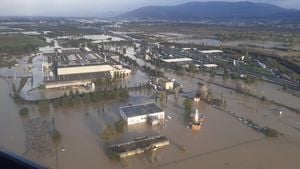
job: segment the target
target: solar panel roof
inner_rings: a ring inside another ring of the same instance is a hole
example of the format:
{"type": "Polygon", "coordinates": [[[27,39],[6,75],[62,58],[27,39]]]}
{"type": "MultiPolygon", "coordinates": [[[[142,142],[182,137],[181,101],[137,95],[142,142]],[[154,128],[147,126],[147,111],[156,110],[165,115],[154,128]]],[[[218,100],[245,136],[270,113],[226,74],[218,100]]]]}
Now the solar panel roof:
{"type": "Polygon", "coordinates": [[[164,111],[163,110],[159,108],[156,104],[152,103],[147,103],[149,104],[144,104],[128,106],[122,107],[120,108],[124,113],[127,117],[132,117],[142,115],[155,113],[160,112],[164,111]]]}

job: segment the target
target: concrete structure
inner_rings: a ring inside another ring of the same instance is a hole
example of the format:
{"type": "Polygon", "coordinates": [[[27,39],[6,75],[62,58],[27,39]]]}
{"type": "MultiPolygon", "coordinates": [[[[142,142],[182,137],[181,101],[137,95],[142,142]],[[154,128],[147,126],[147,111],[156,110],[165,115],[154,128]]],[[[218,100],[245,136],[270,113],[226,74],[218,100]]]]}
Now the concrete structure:
{"type": "Polygon", "coordinates": [[[196,110],[192,117],[191,118],[191,126],[192,130],[196,130],[197,131],[201,130],[201,129],[205,116],[203,113],[198,113],[198,109],[196,109],[196,110]]]}
{"type": "Polygon", "coordinates": [[[147,122],[148,118],[152,118],[150,117],[153,116],[160,120],[163,119],[164,119],[165,114],[163,110],[159,108],[156,104],[152,103],[146,103],[148,104],[143,104],[128,106],[120,107],[120,114],[122,118],[126,121],[128,125],[138,124],[147,122]]]}
{"type": "Polygon", "coordinates": [[[156,84],[161,87],[165,90],[172,90],[174,87],[174,81],[169,80],[164,78],[156,78],[155,81],[156,84]]]}

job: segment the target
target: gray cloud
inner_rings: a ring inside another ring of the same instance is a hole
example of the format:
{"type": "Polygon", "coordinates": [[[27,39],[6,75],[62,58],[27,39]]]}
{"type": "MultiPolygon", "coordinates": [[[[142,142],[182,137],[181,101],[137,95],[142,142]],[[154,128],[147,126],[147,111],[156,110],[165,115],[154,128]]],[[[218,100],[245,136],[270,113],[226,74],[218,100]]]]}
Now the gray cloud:
{"type": "MultiPolygon", "coordinates": [[[[185,2],[191,1],[193,0],[130,0],[0,0],[0,16],[21,16],[19,15],[34,16],[38,15],[41,16],[93,16],[110,11],[118,11],[122,12],[133,9],[143,6],[150,5],[173,5],[185,2]]],[[[288,8],[300,9],[300,4],[299,0],[250,0],[256,2],[262,2],[269,3],[277,5],[288,8]]],[[[240,1],[238,0],[223,0],[226,1],[240,1]]],[[[211,1],[209,0],[197,0],[200,1],[211,1]]]]}

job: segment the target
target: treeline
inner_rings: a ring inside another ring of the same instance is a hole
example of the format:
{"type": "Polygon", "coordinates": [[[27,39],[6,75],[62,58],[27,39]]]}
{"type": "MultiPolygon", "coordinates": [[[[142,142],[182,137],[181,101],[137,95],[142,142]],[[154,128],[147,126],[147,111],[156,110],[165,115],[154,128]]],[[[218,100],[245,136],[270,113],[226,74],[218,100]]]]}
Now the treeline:
{"type": "Polygon", "coordinates": [[[138,62],[137,64],[136,60],[134,60],[128,57],[123,55],[124,54],[120,54],[120,60],[124,62],[129,64],[129,65],[137,67],[138,66],[138,62]]]}
{"type": "Polygon", "coordinates": [[[118,89],[117,87],[111,90],[102,90],[90,93],[86,93],[80,94],[77,89],[75,93],[71,90],[70,91],[69,95],[66,94],[62,97],[51,100],[54,106],[63,106],[65,105],[70,106],[82,103],[86,104],[89,103],[94,103],[107,100],[120,99],[125,99],[129,97],[128,88],[119,87],[118,89]]]}
{"type": "Polygon", "coordinates": [[[17,92],[13,96],[14,101],[19,104],[37,104],[38,106],[39,111],[43,112],[44,111],[48,111],[49,109],[49,103],[52,103],[54,107],[67,106],[71,106],[83,103],[83,104],[101,102],[99,101],[104,101],[118,99],[127,99],[129,96],[128,88],[119,87],[119,88],[115,87],[114,89],[108,90],[101,90],[91,93],[79,93],[79,91],[73,92],[73,90],[70,90],[69,94],[65,93],[64,96],[57,98],[47,100],[33,101],[27,101],[22,98],[17,92]]]}
{"type": "Polygon", "coordinates": [[[152,69],[149,67],[144,65],[143,67],[142,65],[142,68],[145,72],[147,74],[150,76],[163,76],[163,72],[162,72],[158,70],[152,69]]]}

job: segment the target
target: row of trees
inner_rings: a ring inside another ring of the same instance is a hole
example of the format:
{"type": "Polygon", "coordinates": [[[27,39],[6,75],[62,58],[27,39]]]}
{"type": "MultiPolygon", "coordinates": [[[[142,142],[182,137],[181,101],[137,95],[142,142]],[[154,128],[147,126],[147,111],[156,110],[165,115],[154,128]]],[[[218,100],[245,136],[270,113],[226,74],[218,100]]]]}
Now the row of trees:
{"type": "Polygon", "coordinates": [[[163,76],[163,72],[162,72],[158,70],[152,69],[149,67],[144,65],[143,67],[142,67],[145,72],[150,76],[163,76]]]}
{"type": "Polygon", "coordinates": [[[186,113],[187,116],[188,114],[188,118],[191,112],[192,114],[193,105],[193,101],[192,100],[187,98],[188,99],[186,99],[183,101],[184,109],[186,113]]]}
{"type": "Polygon", "coordinates": [[[111,90],[104,90],[98,91],[91,93],[86,93],[80,94],[77,89],[75,93],[71,90],[70,91],[69,95],[67,95],[67,93],[62,97],[56,99],[50,100],[53,102],[54,106],[61,106],[66,105],[70,106],[82,103],[95,103],[100,101],[116,99],[125,99],[129,97],[128,88],[123,88],[121,87],[117,88],[117,87],[111,90]]]}
{"type": "Polygon", "coordinates": [[[75,93],[73,90],[70,90],[69,94],[65,93],[64,96],[61,97],[48,100],[34,101],[27,101],[22,98],[17,92],[13,96],[14,101],[19,104],[37,104],[38,106],[39,111],[43,112],[49,110],[49,103],[53,103],[55,107],[67,105],[68,106],[70,106],[83,103],[93,103],[106,100],[119,99],[127,99],[129,96],[129,92],[127,87],[123,88],[124,87],[118,87],[120,88],[115,87],[114,89],[108,90],[101,90],[91,93],[82,93],[81,95],[77,89],[75,93]]]}
{"type": "Polygon", "coordinates": [[[124,54],[120,54],[120,60],[126,62],[124,63],[128,63],[130,65],[134,66],[138,66],[138,65],[137,61],[132,59],[128,57],[123,55],[124,54]]]}

